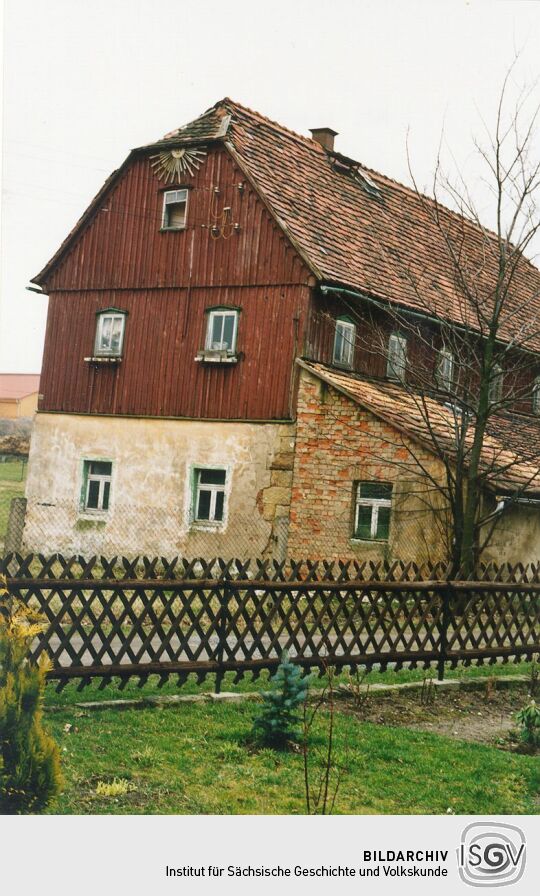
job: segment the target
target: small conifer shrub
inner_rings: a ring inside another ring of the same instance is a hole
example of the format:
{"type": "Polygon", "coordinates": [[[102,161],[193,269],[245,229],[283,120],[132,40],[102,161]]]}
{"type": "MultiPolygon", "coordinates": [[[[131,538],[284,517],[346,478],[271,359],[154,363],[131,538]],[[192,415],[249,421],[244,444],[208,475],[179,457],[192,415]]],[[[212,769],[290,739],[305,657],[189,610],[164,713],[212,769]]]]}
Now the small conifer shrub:
{"type": "Polygon", "coordinates": [[[271,679],[272,690],[262,693],[264,703],[260,715],[255,718],[253,728],[253,737],[266,746],[281,749],[285,748],[290,741],[298,741],[301,737],[301,731],[297,726],[301,723],[301,718],[296,709],[305,702],[311,678],[310,676],[302,677],[302,669],[290,661],[288,654],[284,651],[276,673],[271,679]]]}
{"type": "Polygon", "coordinates": [[[516,715],[517,722],[520,726],[520,737],[522,741],[530,747],[535,748],[540,747],[540,708],[532,698],[528,704],[519,711],[516,715]]]}
{"type": "Polygon", "coordinates": [[[44,655],[37,664],[28,660],[28,653],[32,642],[43,628],[42,619],[18,599],[10,597],[5,587],[5,579],[0,578],[0,814],[16,815],[38,812],[45,808],[62,787],[59,748],[42,727],[42,704],[47,671],[51,666],[44,655]]]}

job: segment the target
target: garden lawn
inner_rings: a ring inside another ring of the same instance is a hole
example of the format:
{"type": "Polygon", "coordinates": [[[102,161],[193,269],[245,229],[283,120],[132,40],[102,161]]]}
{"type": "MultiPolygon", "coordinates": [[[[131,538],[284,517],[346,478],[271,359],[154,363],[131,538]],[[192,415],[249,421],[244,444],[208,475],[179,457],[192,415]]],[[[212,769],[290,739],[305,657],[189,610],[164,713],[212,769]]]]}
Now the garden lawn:
{"type": "Polygon", "coordinates": [[[10,507],[12,498],[24,496],[25,488],[26,465],[21,462],[12,462],[8,463],[0,463],[0,547],[2,546],[4,537],[6,533],[10,507]]]}
{"type": "MultiPolygon", "coordinates": [[[[104,709],[91,712],[67,706],[46,716],[45,723],[61,745],[66,789],[48,811],[61,814],[304,814],[303,756],[293,752],[278,752],[246,746],[243,742],[260,707],[254,702],[240,703],[195,703],[167,709],[118,710],[104,709]],[[114,796],[97,795],[98,782],[111,782],[115,777],[127,781],[127,793],[114,796]]],[[[457,814],[530,814],[538,810],[537,798],[540,787],[540,764],[537,757],[521,755],[408,729],[359,722],[353,715],[336,712],[336,761],[347,767],[336,802],[336,814],[445,814],[449,809],[457,814]]],[[[314,730],[312,763],[314,783],[320,773],[319,756],[325,747],[325,715],[314,730]]]]}
{"type": "Polygon", "coordinates": [[[14,482],[24,482],[27,470],[27,459],[23,460],[16,460],[0,463],[0,482],[5,482],[9,481],[14,482]]]}

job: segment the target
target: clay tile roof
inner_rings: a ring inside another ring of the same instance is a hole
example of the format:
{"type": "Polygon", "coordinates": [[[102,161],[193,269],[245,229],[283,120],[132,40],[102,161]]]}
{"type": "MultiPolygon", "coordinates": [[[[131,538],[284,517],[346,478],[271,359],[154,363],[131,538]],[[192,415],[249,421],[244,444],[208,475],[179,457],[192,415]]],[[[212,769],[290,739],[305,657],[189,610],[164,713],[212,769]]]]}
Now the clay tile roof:
{"type": "Polygon", "coordinates": [[[228,123],[226,119],[227,115],[226,109],[223,104],[229,100],[225,100],[206,112],[197,119],[166,134],[162,139],[164,142],[169,140],[177,142],[180,137],[183,140],[198,141],[218,138],[224,136],[226,132],[228,123]]]}
{"type": "MultiPolygon", "coordinates": [[[[398,431],[418,442],[435,454],[435,444],[450,458],[453,451],[453,433],[455,422],[454,413],[434,398],[414,394],[396,383],[369,380],[358,375],[337,370],[319,363],[298,360],[299,365],[345,394],[354,401],[391,425],[398,431]],[[434,437],[430,435],[429,427],[434,431],[434,437]]],[[[489,431],[484,440],[483,459],[486,478],[495,491],[506,493],[521,491],[526,495],[540,494],[540,468],[538,462],[537,421],[518,415],[507,414],[492,418],[489,431]]]]}
{"type": "MultiPolygon", "coordinates": [[[[223,140],[286,234],[319,281],[340,286],[434,316],[478,328],[478,318],[460,292],[441,230],[433,223],[433,201],[339,153],[326,152],[315,140],[298,134],[226,97],[192,122],[169,132],[157,141],[132,152],[149,152],[163,146],[223,140]]],[[[515,311],[502,322],[499,336],[508,341],[517,336],[521,345],[540,352],[540,271],[523,257],[514,278],[515,311]]],[[[494,235],[480,229],[470,221],[438,205],[443,231],[459,243],[464,267],[473,274],[480,295],[488,295],[496,279],[496,254],[489,251],[494,235]]],[[[32,281],[40,285],[102,201],[103,196],[130,163],[131,154],[117,172],[113,173],[51,260],[32,281]]]]}
{"type": "Polygon", "coordinates": [[[35,393],[39,391],[39,382],[40,378],[39,374],[24,374],[0,373],[0,400],[5,399],[18,400],[35,393]]]}
{"type": "MultiPolygon", "coordinates": [[[[187,140],[216,137],[224,115],[230,115],[226,139],[240,163],[260,191],[275,216],[320,279],[455,322],[477,326],[477,317],[459,292],[443,234],[433,222],[434,203],[430,199],[338,153],[328,153],[318,143],[226,98],[192,123],[169,133],[164,139],[187,140]]],[[[480,292],[488,293],[496,278],[496,256],[485,250],[496,237],[455,213],[439,205],[443,229],[462,245],[463,263],[474,274],[480,292]]],[[[515,284],[517,314],[501,328],[501,337],[509,340],[519,331],[521,345],[530,331],[529,347],[540,351],[539,326],[531,327],[531,312],[540,321],[540,271],[523,257],[515,284]]]]}

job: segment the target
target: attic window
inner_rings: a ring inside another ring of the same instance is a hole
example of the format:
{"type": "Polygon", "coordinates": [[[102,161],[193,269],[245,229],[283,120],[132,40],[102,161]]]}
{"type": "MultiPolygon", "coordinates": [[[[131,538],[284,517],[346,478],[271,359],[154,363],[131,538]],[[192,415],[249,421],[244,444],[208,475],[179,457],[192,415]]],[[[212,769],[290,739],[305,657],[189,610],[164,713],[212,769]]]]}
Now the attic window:
{"type": "Polygon", "coordinates": [[[348,175],[362,187],[366,193],[375,198],[379,198],[381,194],[380,188],[372,179],[361,167],[358,162],[340,155],[336,155],[333,159],[332,166],[337,172],[348,175]]]}
{"type": "Polygon", "coordinates": [[[374,197],[380,197],[380,190],[373,180],[367,174],[367,173],[358,167],[352,176],[368,194],[374,197]]]}
{"type": "Polygon", "coordinates": [[[162,229],[171,230],[175,230],[184,229],[186,225],[188,194],[187,189],[166,191],[164,194],[163,203],[162,229]]]}

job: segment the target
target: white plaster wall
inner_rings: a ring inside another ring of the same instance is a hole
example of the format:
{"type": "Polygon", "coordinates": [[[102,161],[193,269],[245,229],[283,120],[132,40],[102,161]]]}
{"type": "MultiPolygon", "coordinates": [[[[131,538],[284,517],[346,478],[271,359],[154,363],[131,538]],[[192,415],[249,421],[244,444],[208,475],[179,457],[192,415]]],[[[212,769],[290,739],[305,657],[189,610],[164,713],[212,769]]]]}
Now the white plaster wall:
{"type": "Polygon", "coordinates": [[[504,511],[487,547],[483,556],[484,561],[492,560],[497,563],[508,562],[513,563],[540,563],[540,508],[533,505],[520,504],[508,508],[504,511]]]}
{"type": "Polygon", "coordinates": [[[43,552],[125,554],[244,557],[259,556],[271,549],[275,523],[259,498],[271,484],[271,464],[284,442],[294,436],[292,424],[262,424],[37,414],[32,437],[26,490],[28,504],[22,549],[43,552]],[[204,529],[191,521],[191,470],[197,466],[225,467],[227,471],[226,517],[223,524],[204,529]],[[113,466],[110,505],[107,513],[99,516],[84,513],[81,507],[83,460],[110,460],[113,466]]]}

